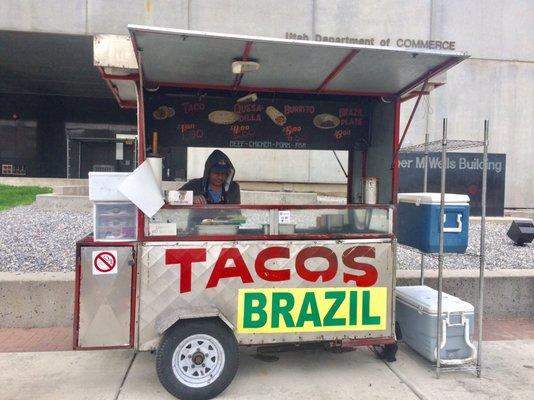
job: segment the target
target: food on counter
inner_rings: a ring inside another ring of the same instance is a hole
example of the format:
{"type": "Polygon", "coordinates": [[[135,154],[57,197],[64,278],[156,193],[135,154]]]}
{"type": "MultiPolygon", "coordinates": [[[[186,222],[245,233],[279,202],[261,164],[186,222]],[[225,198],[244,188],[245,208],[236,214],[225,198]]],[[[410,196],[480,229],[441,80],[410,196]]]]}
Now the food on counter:
{"type": "Polygon", "coordinates": [[[203,225],[240,225],[246,223],[246,218],[243,216],[239,215],[235,215],[233,216],[219,217],[215,218],[211,218],[203,219],[201,223],[203,225]]]}
{"type": "Polygon", "coordinates": [[[219,225],[206,224],[196,225],[196,230],[197,234],[202,235],[237,235],[239,227],[237,225],[223,224],[225,225],[217,224],[219,225]]]}
{"type": "Polygon", "coordinates": [[[208,116],[209,121],[216,124],[223,125],[229,125],[234,123],[239,120],[239,114],[235,113],[236,112],[222,110],[218,110],[210,113],[208,116]]]}
{"type": "Polygon", "coordinates": [[[324,129],[331,129],[337,127],[340,123],[340,119],[337,117],[331,114],[323,113],[325,114],[319,114],[313,118],[313,123],[317,128],[324,129]]]}
{"type": "Polygon", "coordinates": [[[268,106],[265,111],[266,113],[273,122],[278,125],[281,126],[286,125],[284,124],[288,121],[285,115],[273,106],[268,106]]]}

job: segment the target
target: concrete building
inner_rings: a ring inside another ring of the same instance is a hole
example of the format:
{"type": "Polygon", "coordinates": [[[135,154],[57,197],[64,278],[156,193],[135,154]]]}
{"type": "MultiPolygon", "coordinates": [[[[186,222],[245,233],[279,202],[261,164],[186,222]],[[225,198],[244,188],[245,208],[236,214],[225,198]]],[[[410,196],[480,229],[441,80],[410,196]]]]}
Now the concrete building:
{"type": "MultiPolygon", "coordinates": [[[[534,32],[531,27],[534,16],[534,2],[529,0],[506,2],[491,0],[413,0],[407,1],[385,0],[262,0],[128,0],[0,0],[0,159],[17,159],[18,154],[27,152],[35,164],[33,175],[65,176],[66,164],[65,124],[70,123],[135,125],[135,113],[131,110],[120,110],[111,98],[111,93],[92,65],[92,34],[127,34],[127,24],[137,24],[294,39],[334,41],[416,48],[429,47],[468,52],[472,57],[447,73],[447,84],[424,98],[416,114],[406,144],[422,143],[426,130],[434,141],[441,134],[441,118],[448,117],[449,137],[456,139],[482,139],[484,119],[490,119],[490,152],[507,154],[505,206],[509,208],[534,208],[534,140],[532,134],[534,123],[534,32]]],[[[344,183],[345,179],[333,155],[328,152],[295,152],[258,157],[257,150],[239,151],[239,158],[234,150],[229,152],[239,172],[237,179],[252,181],[328,183],[344,183]],[[277,168],[280,163],[279,156],[309,168],[277,168]],[[252,169],[245,167],[261,158],[261,167],[252,169]]],[[[197,176],[208,149],[193,150],[189,150],[187,166],[188,176],[197,176]]],[[[403,104],[404,126],[415,100],[403,104]]]]}

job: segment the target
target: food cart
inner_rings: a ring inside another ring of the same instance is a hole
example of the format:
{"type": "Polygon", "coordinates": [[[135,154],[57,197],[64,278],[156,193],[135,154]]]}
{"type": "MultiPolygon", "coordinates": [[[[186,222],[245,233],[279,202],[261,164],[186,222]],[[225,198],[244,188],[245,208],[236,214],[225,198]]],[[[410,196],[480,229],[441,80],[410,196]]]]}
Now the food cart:
{"type": "MultiPolygon", "coordinates": [[[[418,97],[404,133],[422,96],[443,83],[438,76],[467,57],[463,53],[418,51],[340,43],[326,43],[219,34],[183,30],[130,26],[130,37],[139,71],[120,70],[125,65],[107,44],[106,51],[116,64],[94,60],[122,107],[137,107],[139,152],[138,163],[142,166],[149,152],[170,153],[174,147],[254,148],[276,151],[299,150],[341,150],[348,151],[347,205],[232,204],[214,205],[164,205],[149,216],[127,203],[111,202],[95,205],[95,232],[77,243],[74,342],[75,349],[133,348],[139,351],[156,351],[156,366],[159,379],[167,391],[180,398],[211,398],[227,388],[238,368],[238,346],[271,346],[322,342],[332,347],[381,346],[385,358],[394,359],[396,349],[394,300],[396,257],[394,226],[398,175],[397,158],[400,141],[401,102],[418,97]],[[110,214],[119,228],[117,235],[100,231],[110,214]],[[136,100],[129,97],[134,87],[136,100]]],[[[94,44],[104,44],[106,37],[97,37],[94,44]]],[[[149,191],[141,184],[137,192],[149,191]]]]}

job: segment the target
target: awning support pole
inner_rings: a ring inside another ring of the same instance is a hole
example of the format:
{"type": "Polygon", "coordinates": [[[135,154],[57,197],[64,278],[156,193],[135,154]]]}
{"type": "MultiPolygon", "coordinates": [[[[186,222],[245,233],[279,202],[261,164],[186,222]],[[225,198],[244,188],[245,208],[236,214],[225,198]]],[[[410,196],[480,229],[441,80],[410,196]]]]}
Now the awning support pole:
{"type": "MultiPolygon", "coordinates": [[[[243,61],[247,61],[249,57],[252,48],[253,42],[248,40],[245,44],[245,45],[241,59],[243,61]]],[[[234,79],[233,90],[236,91],[238,90],[242,79],[244,74],[242,73],[237,75],[236,75],[234,79]]]]}
{"type": "Polygon", "coordinates": [[[333,153],[338,163],[344,174],[347,179],[348,177],[348,175],[337,154],[335,150],[332,150],[333,153]]]}
{"type": "Polygon", "coordinates": [[[323,91],[326,87],[351,61],[360,51],[355,49],[350,51],[336,67],[332,71],[323,81],[320,86],[316,90],[316,92],[319,93],[323,91]]]}
{"type": "Polygon", "coordinates": [[[398,145],[395,152],[393,159],[395,160],[399,152],[407,133],[419,104],[428,82],[428,77],[424,82],[421,91],[420,90],[415,104],[413,108],[410,116],[408,120],[402,136],[398,145]]]}
{"type": "MultiPolygon", "coordinates": [[[[108,86],[118,103],[121,108],[136,108],[137,106],[136,101],[131,101],[120,99],[119,92],[116,86],[111,82],[110,78],[106,78],[107,75],[102,67],[97,67],[101,76],[104,80],[108,86]]],[[[137,82],[140,80],[130,79],[124,79],[127,80],[131,80],[137,82]]]]}
{"type": "Polygon", "coordinates": [[[354,187],[354,164],[355,148],[353,147],[349,149],[348,154],[348,159],[347,194],[347,204],[351,204],[355,202],[354,199],[354,195],[353,191],[354,187]]]}

